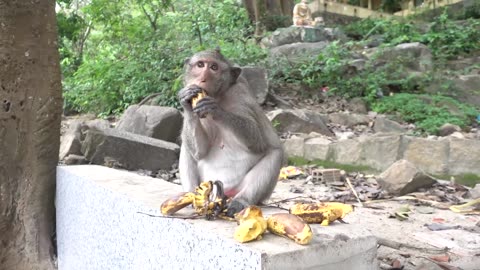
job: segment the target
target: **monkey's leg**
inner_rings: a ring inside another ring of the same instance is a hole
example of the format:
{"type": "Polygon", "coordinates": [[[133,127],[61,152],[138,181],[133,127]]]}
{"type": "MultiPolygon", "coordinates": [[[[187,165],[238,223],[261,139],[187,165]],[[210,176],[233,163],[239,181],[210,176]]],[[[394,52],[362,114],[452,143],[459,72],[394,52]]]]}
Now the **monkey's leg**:
{"type": "Polygon", "coordinates": [[[257,204],[269,198],[273,191],[277,183],[283,159],[283,149],[271,149],[266,154],[245,176],[241,185],[239,193],[234,198],[228,209],[228,214],[230,216],[251,204],[257,204]]]}
{"type": "Polygon", "coordinates": [[[197,161],[195,160],[187,149],[185,144],[182,144],[180,153],[179,162],[179,171],[181,183],[184,190],[188,192],[190,191],[194,191],[195,187],[197,187],[200,183],[200,178],[197,165],[197,161]]]}

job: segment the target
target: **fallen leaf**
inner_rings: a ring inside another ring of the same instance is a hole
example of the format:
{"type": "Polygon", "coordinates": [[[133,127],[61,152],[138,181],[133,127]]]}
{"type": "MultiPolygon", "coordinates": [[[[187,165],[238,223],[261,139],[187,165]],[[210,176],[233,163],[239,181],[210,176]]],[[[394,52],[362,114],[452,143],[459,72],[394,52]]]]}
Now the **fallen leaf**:
{"type": "Polygon", "coordinates": [[[450,258],[448,254],[443,254],[445,255],[432,256],[429,258],[437,262],[449,262],[450,260],[450,258]]]}

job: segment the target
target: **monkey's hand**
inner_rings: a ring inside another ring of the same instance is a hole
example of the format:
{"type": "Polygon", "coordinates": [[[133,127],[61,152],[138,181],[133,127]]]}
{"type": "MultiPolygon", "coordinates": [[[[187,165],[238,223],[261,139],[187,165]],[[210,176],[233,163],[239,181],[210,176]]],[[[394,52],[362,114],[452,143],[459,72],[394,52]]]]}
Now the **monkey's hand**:
{"type": "Polygon", "coordinates": [[[205,115],[212,114],[217,114],[219,113],[221,109],[218,104],[216,100],[211,97],[207,96],[198,101],[197,105],[193,108],[193,112],[197,114],[200,118],[203,118],[207,116],[205,115]]]}
{"type": "Polygon", "coordinates": [[[248,207],[249,205],[245,200],[239,199],[235,199],[231,201],[228,206],[226,215],[230,217],[234,217],[235,214],[248,207]]]}
{"type": "Polygon", "coordinates": [[[199,86],[195,85],[190,85],[185,87],[178,92],[178,98],[180,103],[184,109],[186,111],[192,112],[192,106],[191,102],[192,98],[198,95],[202,90],[199,86]]]}

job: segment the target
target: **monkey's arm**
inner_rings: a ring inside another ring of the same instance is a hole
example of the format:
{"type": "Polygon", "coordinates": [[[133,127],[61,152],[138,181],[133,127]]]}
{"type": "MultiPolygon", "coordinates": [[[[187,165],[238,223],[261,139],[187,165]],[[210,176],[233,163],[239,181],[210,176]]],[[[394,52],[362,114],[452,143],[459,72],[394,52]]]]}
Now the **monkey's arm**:
{"type": "Polygon", "coordinates": [[[185,112],[184,117],[184,125],[182,133],[182,142],[186,145],[186,149],[192,156],[196,160],[203,158],[208,152],[209,146],[210,144],[206,133],[202,125],[198,116],[194,115],[190,112],[185,112]]]}

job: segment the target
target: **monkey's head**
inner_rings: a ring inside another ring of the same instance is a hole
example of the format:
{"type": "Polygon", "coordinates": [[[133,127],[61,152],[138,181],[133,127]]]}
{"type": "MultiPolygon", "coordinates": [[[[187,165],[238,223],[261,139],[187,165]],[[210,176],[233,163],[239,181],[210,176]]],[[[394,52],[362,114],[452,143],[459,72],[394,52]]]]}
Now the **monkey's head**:
{"type": "Polygon", "coordinates": [[[206,91],[208,95],[214,97],[223,91],[227,90],[231,85],[235,84],[241,72],[241,69],[232,65],[221,53],[219,49],[214,50],[204,51],[195,54],[190,58],[185,60],[185,73],[184,80],[185,86],[192,85],[197,85],[201,88],[206,91]]]}

